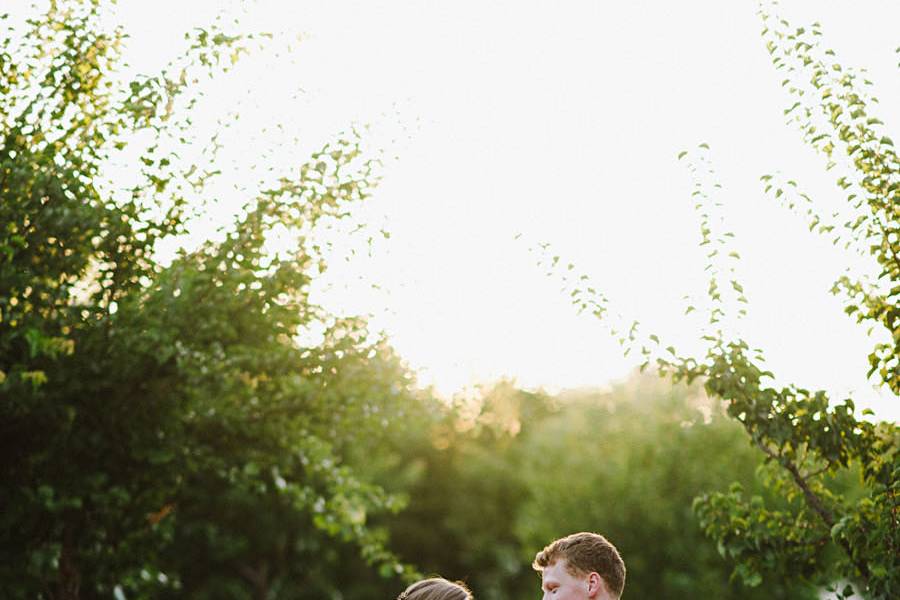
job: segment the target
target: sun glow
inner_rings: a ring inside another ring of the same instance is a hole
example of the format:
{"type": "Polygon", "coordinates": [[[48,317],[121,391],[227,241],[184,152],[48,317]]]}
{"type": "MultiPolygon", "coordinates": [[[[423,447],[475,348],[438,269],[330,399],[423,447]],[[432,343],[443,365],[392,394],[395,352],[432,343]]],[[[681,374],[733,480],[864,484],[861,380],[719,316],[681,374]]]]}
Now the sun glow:
{"type": "MultiPolygon", "coordinates": [[[[708,141],[722,190],[723,211],[743,260],[739,271],[751,303],[745,326],[752,343],[765,349],[770,368],[784,379],[854,397],[886,417],[899,415],[895,399],[867,384],[865,357],[873,342],[841,313],[841,303],[826,293],[844,265],[860,261],[806,232],[802,221],[761,194],[759,175],[779,169],[800,181],[813,196],[833,197],[833,179],[784,122],[782,93],[761,42],[753,7],[714,2],[650,5],[643,3],[571,3],[551,10],[536,3],[267,3],[236,11],[247,28],[280,33],[283,44],[265,51],[207,90],[202,128],[228,121],[216,190],[219,201],[194,228],[195,240],[210,235],[233,215],[253,190],[287,172],[308,153],[343,130],[369,123],[368,145],[384,151],[383,181],[376,195],[355,217],[370,228],[354,237],[335,231],[331,265],[316,291],[337,312],[369,314],[373,331],[383,331],[423,380],[446,394],[499,377],[514,377],[520,385],[557,388],[604,383],[623,376],[636,365],[590,316],[577,316],[556,282],[536,267],[527,247],[545,241],[599,284],[618,308],[682,349],[696,344],[698,323],[685,315],[684,294],[702,295],[706,285],[697,221],[690,204],[690,176],[675,158],[680,149],[708,141]]],[[[885,122],[900,122],[900,90],[893,69],[898,4],[884,3],[893,16],[859,24],[863,11],[811,2],[785,2],[785,10],[799,22],[819,18],[828,42],[849,65],[868,65],[885,122]]],[[[213,19],[219,3],[122,4],[119,16],[132,35],[128,57],[134,70],[159,68],[177,48],[180,32],[213,19]]]]}

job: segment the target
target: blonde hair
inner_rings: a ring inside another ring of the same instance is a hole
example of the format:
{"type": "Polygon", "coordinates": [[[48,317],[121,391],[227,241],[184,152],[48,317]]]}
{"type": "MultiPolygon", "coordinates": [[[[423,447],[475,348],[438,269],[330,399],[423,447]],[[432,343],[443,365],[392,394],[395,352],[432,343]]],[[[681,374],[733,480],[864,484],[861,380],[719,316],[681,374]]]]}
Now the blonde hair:
{"type": "Polygon", "coordinates": [[[412,584],[398,596],[397,600],[474,600],[472,593],[462,581],[452,582],[440,577],[436,577],[418,581],[412,584]]]}

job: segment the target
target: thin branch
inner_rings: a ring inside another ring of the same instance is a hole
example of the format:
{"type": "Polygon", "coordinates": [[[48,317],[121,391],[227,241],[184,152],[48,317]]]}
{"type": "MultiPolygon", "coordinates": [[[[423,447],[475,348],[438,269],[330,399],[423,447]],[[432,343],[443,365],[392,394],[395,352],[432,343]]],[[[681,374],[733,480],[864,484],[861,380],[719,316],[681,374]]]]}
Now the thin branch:
{"type": "MultiPolygon", "coordinates": [[[[758,440],[754,440],[755,445],[761,449],[767,456],[776,461],[790,473],[794,482],[802,492],[807,503],[819,516],[828,528],[832,529],[835,523],[833,514],[824,505],[821,498],[815,494],[795,464],[780,453],[777,454],[758,440]]],[[[868,585],[870,575],[868,565],[854,557],[850,544],[844,539],[840,539],[839,543],[849,558],[853,565],[857,568],[868,585]]]]}

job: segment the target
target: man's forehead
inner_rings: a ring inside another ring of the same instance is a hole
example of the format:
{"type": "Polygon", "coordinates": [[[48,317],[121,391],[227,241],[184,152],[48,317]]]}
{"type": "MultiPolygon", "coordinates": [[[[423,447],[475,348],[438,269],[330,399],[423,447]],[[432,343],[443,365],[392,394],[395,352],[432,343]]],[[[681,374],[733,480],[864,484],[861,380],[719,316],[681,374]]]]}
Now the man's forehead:
{"type": "Polygon", "coordinates": [[[559,578],[559,575],[563,573],[568,573],[566,568],[567,564],[565,559],[558,559],[550,563],[543,568],[542,573],[542,580],[545,581],[559,578]]]}

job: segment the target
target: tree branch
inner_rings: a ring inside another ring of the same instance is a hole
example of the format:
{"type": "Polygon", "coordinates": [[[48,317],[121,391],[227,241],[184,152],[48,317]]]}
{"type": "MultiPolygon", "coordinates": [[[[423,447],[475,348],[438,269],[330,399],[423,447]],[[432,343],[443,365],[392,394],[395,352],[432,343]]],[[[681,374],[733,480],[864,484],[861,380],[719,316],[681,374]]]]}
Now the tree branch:
{"type": "MultiPolygon", "coordinates": [[[[794,463],[780,453],[776,453],[758,440],[754,440],[756,446],[760,448],[767,456],[776,461],[789,472],[794,482],[803,494],[806,502],[821,519],[830,530],[835,524],[834,516],[824,504],[821,499],[809,486],[806,479],[794,463]]],[[[851,562],[858,570],[867,584],[870,576],[868,565],[864,562],[857,559],[853,556],[852,549],[848,541],[841,538],[838,543],[844,550],[851,562]]]]}

